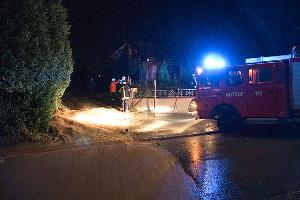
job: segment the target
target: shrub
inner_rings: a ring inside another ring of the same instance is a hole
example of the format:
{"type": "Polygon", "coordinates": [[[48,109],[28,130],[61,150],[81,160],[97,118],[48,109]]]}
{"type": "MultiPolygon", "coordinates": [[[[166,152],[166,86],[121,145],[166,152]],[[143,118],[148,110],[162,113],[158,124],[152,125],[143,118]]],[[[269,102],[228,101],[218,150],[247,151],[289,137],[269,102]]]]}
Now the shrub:
{"type": "Polygon", "coordinates": [[[48,127],[48,123],[52,116],[65,90],[69,84],[72,71],[72,54],[68,37],[70,28],[67,22],[67,14],[66,10],[59,1],[43,0],[28,0],[24,1],[14,0],[2,0],[0,4],[0,108],[0,134],[5,135],[15,133],[26,130],[33,132],[39,132],[46,131],[48,127]]]}

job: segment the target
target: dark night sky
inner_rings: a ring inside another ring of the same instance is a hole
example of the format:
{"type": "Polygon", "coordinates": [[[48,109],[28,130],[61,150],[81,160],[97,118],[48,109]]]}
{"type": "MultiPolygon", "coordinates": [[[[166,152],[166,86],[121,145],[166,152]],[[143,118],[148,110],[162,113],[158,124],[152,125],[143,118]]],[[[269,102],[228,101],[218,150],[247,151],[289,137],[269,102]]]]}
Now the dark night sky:
{"type": "Polygon", "coordinates": [[[75,60],[95,71],[104,71],[110,64],[109,56],[127,40],[145,44],[153,47],[153,53],[163,57],[176,59],[184,62],[188,61],[193,65],[199,64],[203,56],[208,52],[217,52],[227,57],[231,64],[242,64],[244,58],[248,57],[287,54],[294,44],[300,44],[300,27],[300,13],[300,1],[270,0],[253,0],[249,1],[237,0],[209,0],[185,1],[167,0],[163,1],[113,0],[104,1],[98,0],[88,0],[82,1],[64,0],[64,4],[68,7],[72,29],[71,40],[75,60]]]}

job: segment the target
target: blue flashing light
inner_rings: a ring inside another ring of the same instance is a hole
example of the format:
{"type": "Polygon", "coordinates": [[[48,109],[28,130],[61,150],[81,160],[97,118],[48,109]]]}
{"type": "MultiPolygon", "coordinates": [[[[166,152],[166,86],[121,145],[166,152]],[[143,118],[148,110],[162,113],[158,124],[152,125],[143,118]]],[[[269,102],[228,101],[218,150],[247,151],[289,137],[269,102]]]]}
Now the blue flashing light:
{"type": "Polygon", "coordinates": [[[224,58],[218,55],[212,54],[213,55],[209,55],[205,57],[203,64],[204,64],[204,68],[209,69],[217,69],[224,68],[226,66],[226,62],[224,58]]]}

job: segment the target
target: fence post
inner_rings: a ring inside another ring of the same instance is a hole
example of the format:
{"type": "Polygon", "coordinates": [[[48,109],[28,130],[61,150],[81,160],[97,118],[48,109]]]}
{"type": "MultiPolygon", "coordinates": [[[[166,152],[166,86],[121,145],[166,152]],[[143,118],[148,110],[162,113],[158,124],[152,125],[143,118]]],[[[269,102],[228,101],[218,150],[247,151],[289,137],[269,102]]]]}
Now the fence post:
{"type": "Polygon", "coordinates": [[[156,84],[156,80],[154,80],[154,110],[156,107],[156,93],[157,89],[156,84]]]}
{"type": "Polygon", "coordinates": [[[177,93],[174,106],[174,107],[173,111],[174,113],[177,108],[177,104],[179,93],[179,86],[177,89],[177,93]]]}

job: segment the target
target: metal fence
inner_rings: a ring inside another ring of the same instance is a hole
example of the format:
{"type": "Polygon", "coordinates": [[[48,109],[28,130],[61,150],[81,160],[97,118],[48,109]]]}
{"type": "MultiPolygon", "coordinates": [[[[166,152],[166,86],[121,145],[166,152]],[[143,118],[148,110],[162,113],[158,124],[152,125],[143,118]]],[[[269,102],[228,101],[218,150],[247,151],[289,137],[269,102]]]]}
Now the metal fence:
{"type": "MultiPolygon", "coordinates": [[[[156,92],[156,96],[159,97],[177,97],[175,96],[182,97],[191,97],[195,96],[196,90],[194,89],[175,89],[171,90],[157,90],[156,92]]],[[[152,98],[154,95],[154,90],[152,90],[152,98]]]]}

